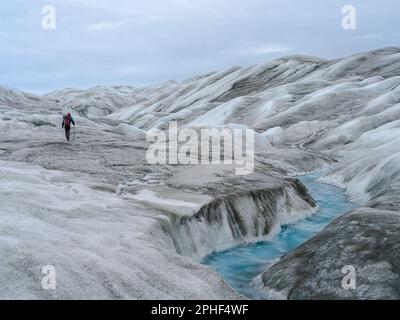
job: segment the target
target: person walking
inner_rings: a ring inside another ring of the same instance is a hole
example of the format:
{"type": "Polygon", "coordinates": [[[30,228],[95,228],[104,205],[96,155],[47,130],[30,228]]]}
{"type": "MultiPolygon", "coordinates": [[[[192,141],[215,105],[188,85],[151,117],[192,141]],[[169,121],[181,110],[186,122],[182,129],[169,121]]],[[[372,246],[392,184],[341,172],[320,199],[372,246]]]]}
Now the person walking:
{"type": "Polygon", "coordinates": [[[65,134],[67,142],[68,141],[70,141],[70,137],[71,123],[75,126],[75,122],[71,115],[71,113],[69,113],[63,117],[62,128],[66,129],[65,130],[65,134]]]}

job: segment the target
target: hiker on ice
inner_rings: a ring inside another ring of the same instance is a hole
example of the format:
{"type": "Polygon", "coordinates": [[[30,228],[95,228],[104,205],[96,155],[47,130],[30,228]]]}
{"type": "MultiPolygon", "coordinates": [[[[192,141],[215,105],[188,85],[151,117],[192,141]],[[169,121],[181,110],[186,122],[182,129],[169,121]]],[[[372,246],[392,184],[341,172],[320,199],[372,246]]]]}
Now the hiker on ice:
{"type": "Polygon", "coordinates": [[[67,114],[67,115],[63,117],[62,128],[63,128],[65,129],[65,133],[67,141],[71,140],[70,139],[70,135],[71,123],[75,126],[75,123],[70,113],[67,114]]]}

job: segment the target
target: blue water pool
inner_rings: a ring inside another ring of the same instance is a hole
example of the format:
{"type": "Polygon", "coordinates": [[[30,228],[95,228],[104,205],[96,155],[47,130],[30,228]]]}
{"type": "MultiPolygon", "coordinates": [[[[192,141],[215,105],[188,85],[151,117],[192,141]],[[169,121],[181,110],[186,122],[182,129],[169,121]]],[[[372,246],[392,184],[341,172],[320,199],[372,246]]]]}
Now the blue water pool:
{"type": "Polygon", "coordinates": [[[342,189],[315,181],[319,176],[317,173],[299,178],[308,189],[319,206],[319,211],[311,217],[292,225],[283,226],[281,232],[273,240],[266,242],[261,242],[249,245],[236,247],[226,251],[213,253],[204,259],[203,263],[214,267],[223,278],[234,288],[239,292],[250,298],[257,299],[257,294],[251,284],[253,279],[264,271],[266,265],[275,259],[291,251],[312,237],[321,230],[332,220],[336,217],[356,207],[356,205],[348,200],[342,189]]]}

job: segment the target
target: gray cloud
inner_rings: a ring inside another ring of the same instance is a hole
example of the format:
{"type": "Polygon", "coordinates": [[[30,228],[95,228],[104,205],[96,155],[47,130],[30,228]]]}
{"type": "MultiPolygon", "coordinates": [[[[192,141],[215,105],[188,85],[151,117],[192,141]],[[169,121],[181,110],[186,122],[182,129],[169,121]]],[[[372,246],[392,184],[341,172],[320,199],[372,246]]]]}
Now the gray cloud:
{"type": "Polygon", "coordinates": [[[399,35],[394,30],[399,24],[400,3],[396,0],[367,1],[357,0],[350,1],[356,7],[358,15],[358,30],[346,31],[341,29],[341,9],[348,1],[326,0],[251,0],[247,1],[231,0],[108,0],[65,0],[39,1],[7,0],[1,2],[0,25],[0,42],[2,46],[0,84],[35,91],[49,90],[68,86],[87,87],[99,84],[121,84],[144,85],[170,79],[182,80],[193,75],[226,68],[232,65],[246,65],[260,63],[287,54],[302,53],[332,58],[374,48],[399,44],[399,35]],[[41,27],[41,7],[49,2],[57,9],[57,30],[45,32],[41,27]]]}

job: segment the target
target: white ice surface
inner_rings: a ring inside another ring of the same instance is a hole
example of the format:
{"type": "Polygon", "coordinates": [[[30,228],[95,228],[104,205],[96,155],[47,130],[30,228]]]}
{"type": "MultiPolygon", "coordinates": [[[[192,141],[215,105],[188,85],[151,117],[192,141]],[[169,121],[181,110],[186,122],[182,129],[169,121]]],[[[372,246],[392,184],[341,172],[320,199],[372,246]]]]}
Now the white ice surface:
{"type": "Polygon", "coordinates": [[[0,262],[0,299],[72,298],[77,299],[120,299],[133,298],[148,299],[219,298],[238,297],[209,269],[193,263],[177,254],[171,239],[163,230],[161,226],[167,218],[153,211],[148,210],[131,200],[123,199],[116,195],[92,189],[89,181],[85,177],[48,170],[27,164],[0,161],[0,251],[2,255],[0,262]],[[41,269],[47,265],[53,265],[56,269],[56,290],[44,290],[41,286],[42,276],[41,269]]]}
{"type": "Polygon", "coordinates": [[[192,208],[197,209],[199,209],[201,205],[197,203],[184,201],[176,199],[171,199],[160,197],[154,192],[146,189],[142,190],[137,194],[132,196],[130,196],[134,199],[141,201],[157,204],[172,206],[180,206],[192,208]]]}

